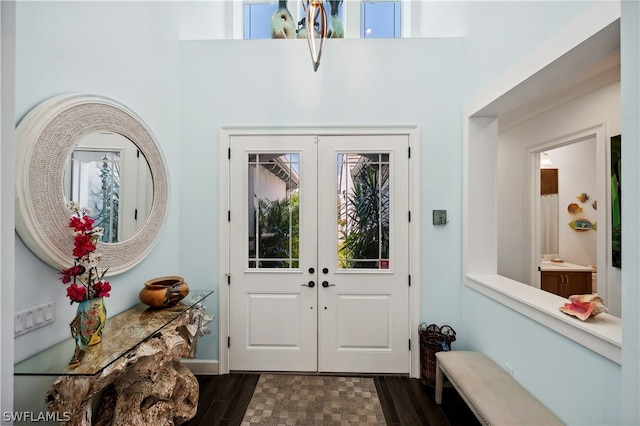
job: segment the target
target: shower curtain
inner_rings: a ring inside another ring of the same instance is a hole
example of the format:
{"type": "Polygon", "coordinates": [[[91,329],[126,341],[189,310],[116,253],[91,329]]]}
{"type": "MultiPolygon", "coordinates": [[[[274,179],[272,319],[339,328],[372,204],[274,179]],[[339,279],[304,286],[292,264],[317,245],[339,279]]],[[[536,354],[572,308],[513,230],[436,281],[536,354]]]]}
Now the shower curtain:
{"type": "Polygon", "coordinates": [[[541,250],[542,254],[558,254],[558,194],[541,195],[540,211],[541,215],[541,250]]]}

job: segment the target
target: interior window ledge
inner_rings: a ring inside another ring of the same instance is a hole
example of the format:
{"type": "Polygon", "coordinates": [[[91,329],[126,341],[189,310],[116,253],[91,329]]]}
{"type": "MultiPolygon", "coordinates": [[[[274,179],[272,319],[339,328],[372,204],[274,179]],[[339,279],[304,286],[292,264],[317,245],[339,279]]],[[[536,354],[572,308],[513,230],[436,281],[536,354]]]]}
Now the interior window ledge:
{"type": "Polygon", "coordinates": [[[622,332],[621,319],[611,315],[603,313],[586,321],[581,321],[558,310],[568,299],[538,289],[514,280],[498,275],[474,274],[467,274],[465,282],[467,286],[547,327],[605,357],[616,363],[621,365],[621,344],[622,332]]]}

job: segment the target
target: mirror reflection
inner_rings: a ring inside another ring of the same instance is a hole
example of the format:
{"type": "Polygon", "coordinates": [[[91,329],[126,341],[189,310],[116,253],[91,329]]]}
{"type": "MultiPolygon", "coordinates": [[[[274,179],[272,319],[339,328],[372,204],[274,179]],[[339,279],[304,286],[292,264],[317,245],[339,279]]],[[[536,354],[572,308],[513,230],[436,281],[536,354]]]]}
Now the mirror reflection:
{"type": "Polygon", "coordinates": [[[124,241],[134,236],[144,224],[149,215],[153,199],[153,189],[150,168],[145,158],[135,144],[121,134],[104,131],[90,134],[82,138],[75,147],[66,164],[63,183],[65,201],[76,201],[79,205],[91,208],[95,225],[104,228],[103,242],[112,243],[124,241]]]}

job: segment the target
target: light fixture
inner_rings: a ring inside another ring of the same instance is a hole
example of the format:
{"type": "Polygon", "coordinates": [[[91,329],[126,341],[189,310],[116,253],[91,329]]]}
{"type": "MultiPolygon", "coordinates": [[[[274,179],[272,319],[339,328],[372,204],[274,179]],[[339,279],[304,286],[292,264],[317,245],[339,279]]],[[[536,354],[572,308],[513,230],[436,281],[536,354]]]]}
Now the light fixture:
{"type": "Polygon", "coordinates": [[[323,0],[310,0],[310,5],[308,0],[302,0],[303,6],[304,8],[306,2],[306,13],[307,39],[311,54],[314,71],[315,73],[318,69],[323,48],[327,35],[327,18],[325,10],[323,6],[323,0]]]}
{"type": "Polygon", "coordinates": [[[540,166],[543,167],[551,167],[553,164],[551,160],[550,156],[548,152],[542,152],[540,155],[540,166]]]}

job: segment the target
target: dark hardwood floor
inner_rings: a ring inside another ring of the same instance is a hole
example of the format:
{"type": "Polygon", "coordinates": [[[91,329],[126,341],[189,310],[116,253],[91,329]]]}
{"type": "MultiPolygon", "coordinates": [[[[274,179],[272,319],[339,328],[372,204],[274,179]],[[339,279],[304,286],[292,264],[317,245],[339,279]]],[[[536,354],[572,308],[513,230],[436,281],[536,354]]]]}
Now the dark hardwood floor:
{"type": "MultiPolygon", "coordinates": [[[[433,389],[424,385],[417,379],[395,376],[373,376],[386,421],[388,425],[422,425],[467,426],[479,425],[480,424],[454,389],[450,387],[445,387],[443,397],[443,405],[435,404],[433,389]]],[[[197,376],[200,387],[200,396],[198,410],[196,416],[184,425],[193,426],[240,425],[259,378],[259,373],[232,373],[228,375],[201,375],[197,376]]]]}

